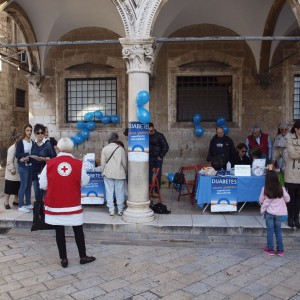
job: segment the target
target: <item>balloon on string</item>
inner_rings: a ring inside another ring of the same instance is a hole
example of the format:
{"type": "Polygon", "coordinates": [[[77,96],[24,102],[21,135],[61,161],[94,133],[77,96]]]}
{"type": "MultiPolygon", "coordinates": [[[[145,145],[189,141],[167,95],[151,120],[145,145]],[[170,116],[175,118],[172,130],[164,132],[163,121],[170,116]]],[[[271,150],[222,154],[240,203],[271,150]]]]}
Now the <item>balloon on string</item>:
{"type": "Polygon", "coordinates": [[[174,173],[168,173],[168,176],[167,176],[170,183],[173,183],[174,179],[174,175],[175,177],[174,173]]]}
{"type": "Polygon", "coordinates": [[[78,145],[76,140],[75,137],[70,137],[70,138],[72,141],[74,145],[74,146],[78,145]]]}
{"type": "Polygon", "coordinates": [[[89,122],[87,122],[85,126],[87,130],[91,131],[95,129],[96,127],[96,126],[95,122],[91,121],[89,122]]]}
{"type": "Polygon", "coordinates": [[[150,98],[150,94],[147,91],[143,90],[141,91],[137,94],[136,101],[137,105],[140,107],[146,104],[146,102],[147,104],[150,98]]]}
{"type": "Polygon", "coordinates": [[[88,122],[91,121],[92,121],[93,117],[94,117],[94,113],[93,112],[89,112],[84,115],[84,120],[88,122]]]}
{"type": "Polygon", "coordinates": [[[99,119],[100,121],[103,116],[103,113],[100,111],[98,110],[94,112],[94,114],[95,118],[99,119]]]}
{"type": "Polygon", "coordinates": [[[120,122],[120,117],[117,115],[112,115],[111,118],[111,122],[114,124],[119,124],[120,122]]]}
{"type": "Polygon", "coordinates": [[[202,128],[200,125],[196,125],[194,129],[194,131],[195,135],[199,137],[203,136],[204,132],[203,126],[202,128]]]}
{"type": "Polygon", "coordinates": [[[107,124],[111,121],[111,117],[110,116],[106,116],[106,115],[102,117],[101,121],[103,124],[107,124]]]}
{"type": "Polygon", "coordinates": [[[75,136],[76,143],[79,145],[83,143],[84,141],[84,139],[81,133],[77,133],[75,136]]]}
{"type": "Polygon", "coordinates": [[[85,127],[85,123],[82,121],[78,121],[76,125],[78,129],[84,129],[85,127]]]}
{"type": "Polygon", "coordinates": [[[137,110],[137,117],[139,121],[140,122],[144,124],[147,123],[151,120],[151,116],[150,112],[142,107],[138,107],[137,110]]]}
{"type": "Polygon", "coordinates": [[[221,126],[225,124],[226,122],[226,118],[223,116],[219,116],[221,117],[217,118],[216,123],[217,126],[221,126]]]}
{"type": "Polygon", "coordinates": [[[200,114],[195,114],[194,113],[193,120],[194,125],[199,125],[200,123],[202,118],[200,114]]]}
{"type": "Polygon", "coordinates": [[[86,129],[83,129],[81,132],[82,135],[85,140],[89,138],[90,136],[90,131],[86,129]]]}
{"type": "Polygon", "coordinates": [[[227,124],[226,126],[225,124],[220,126],[223,128],[225,136],[226,135],[229,133],[229,127],[228,129],[227,124]]]}

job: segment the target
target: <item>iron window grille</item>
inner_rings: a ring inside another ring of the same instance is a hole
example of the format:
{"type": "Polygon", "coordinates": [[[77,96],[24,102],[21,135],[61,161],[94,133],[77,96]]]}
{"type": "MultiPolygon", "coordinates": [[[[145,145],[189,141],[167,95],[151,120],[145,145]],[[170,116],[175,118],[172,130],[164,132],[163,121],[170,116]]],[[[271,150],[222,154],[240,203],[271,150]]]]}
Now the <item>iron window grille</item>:
{"type": "Polygon", "coordinates": [[[232,122],[232,76],[177,76],[177,122],[192,122],[194,113],[198,113],[202,115],[202,121],[207,122],[214,122],[218,117],[222,116],[226,117],[226,121],[232,122]]]}
{"type": "Polygon", "coordinates": [[[26,106],[26,91],[22,90],[17,88],[16,91],[16,107],[18,107],[25,108],[26,106]]]}
{"type": "MultiPolygon", "coordinates": [[[[117,79],[112,77],[108,78],[103,78],[67,79],[65,80],[66,90],[66,122],[77,122],[83,120],[84,116],[87,112],[91,112],[99,110],[105,115],[109,116],[117,114],[117,79]]],[[[96,119],[95,121],[100,121],[96,119]]]]}
{"type": "Polygon", "coordinates": [[[300,75],[295,75],[294,78],[294,86],[293,103],[293,120],[299,120],[300,118],[300,75]]]}

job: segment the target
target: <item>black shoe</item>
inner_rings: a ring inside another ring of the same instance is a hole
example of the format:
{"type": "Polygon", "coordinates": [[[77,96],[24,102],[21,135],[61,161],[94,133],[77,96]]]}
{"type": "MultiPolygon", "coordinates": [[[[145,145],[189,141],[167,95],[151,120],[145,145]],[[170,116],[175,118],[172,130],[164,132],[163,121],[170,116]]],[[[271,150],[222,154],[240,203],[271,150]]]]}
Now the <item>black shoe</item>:
{"type": "Polygon", "coordinates": [[[294,222],[293,218],[289,217],[288,218],[288,226],[292,228],[295,226],[294,223],[294,222]]]}
{"type": "Polygon", "coordinates": [[[62,267],[64,268],[68,267],[68,259],[62,259],[61,262],[62,267]]]}
{"type": "Polygon", "coordinates": [[[11,209],[10,205],[8,204],[5,205],[4,203],[5,210],[6,209],[11,209]]]}
{"type": "Polygon", "coordinates": [[[86,256],[86,257],[80,259],[80,264],[86,264],[92,262],[96,260],[96,258],[92,256],[88,257],[90,256],[86,256]]]}
{"type": "Polygon", "coordinates": [[[294,219],[294,221],[295,227],[299,229],[300,227],[299,218],[298,217],[294,219]]]}
{"type": "Polygon", "coordinates": [[[19,205],[17,201],[16,203],[14,200],[13,205],[14,206],[18,206],[19,205]]]}

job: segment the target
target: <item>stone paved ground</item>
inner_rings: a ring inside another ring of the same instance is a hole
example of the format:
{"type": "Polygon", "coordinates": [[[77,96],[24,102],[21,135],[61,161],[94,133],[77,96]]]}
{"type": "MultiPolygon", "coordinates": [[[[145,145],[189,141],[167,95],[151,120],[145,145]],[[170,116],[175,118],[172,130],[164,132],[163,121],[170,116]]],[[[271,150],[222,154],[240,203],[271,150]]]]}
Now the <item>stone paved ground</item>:
{"type": "Polygon", "coordinates": [[[298,237],[285,237],[286,257],[268,256],[261,251],[265,243],[265,238],[259,237],[227,236],[201,236],[197,241],[168,240],[161,236],[151,240],[146,240],[132,236],[132,240],[124,240],[118,235],[85,229],[88,254],[96,256],[97,260],[91,264],[80,265],[72,233],[68,231],[67,243],[69,260],[69,268],[63,269],[60,265],[53,232],[29,232],[28,229],[14,228],[0,236],[0,299],[100,299],[131,299],[135,300],[176,299],[291,299],[300,299],[300,243],[298,237]]]}

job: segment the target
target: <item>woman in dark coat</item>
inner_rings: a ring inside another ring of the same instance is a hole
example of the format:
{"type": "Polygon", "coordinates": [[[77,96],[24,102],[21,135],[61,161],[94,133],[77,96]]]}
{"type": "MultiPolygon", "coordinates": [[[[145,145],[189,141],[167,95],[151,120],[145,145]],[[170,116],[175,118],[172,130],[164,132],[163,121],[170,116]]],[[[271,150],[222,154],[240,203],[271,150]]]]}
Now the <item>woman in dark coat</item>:
{"type": "Polygon", "coordinates": [[[233,163],[233,167],[235,165],[251,165],[251,162],[250,158],[246,155],[248,148],[246,144],[244,143],[239,143],[236,148],[237,150],[232,163],[233,163]]]}

